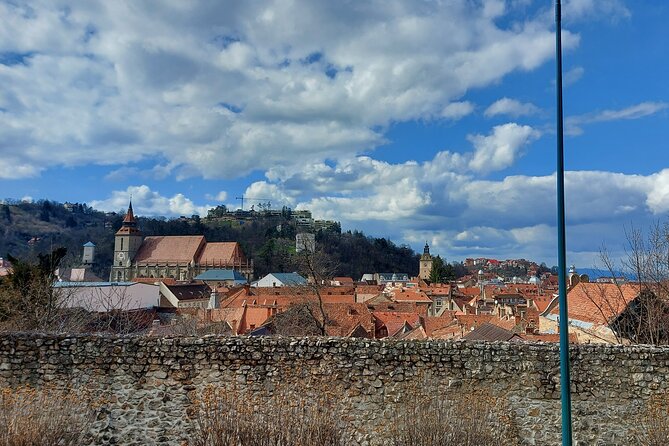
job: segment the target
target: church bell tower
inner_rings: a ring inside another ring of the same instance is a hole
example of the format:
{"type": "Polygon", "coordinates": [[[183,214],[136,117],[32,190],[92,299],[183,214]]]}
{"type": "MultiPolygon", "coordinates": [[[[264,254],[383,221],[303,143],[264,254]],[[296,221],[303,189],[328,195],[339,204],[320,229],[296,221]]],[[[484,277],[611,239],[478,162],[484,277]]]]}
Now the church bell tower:
{"type": "Polygon", "coordinates": [[[130,202],[127,212],[123,220],[121,228],[115,233],[114,256],[110,276],[110,281],[118,282],[132,280],[132,260],[142,244],[143,236],[137,225],[132,206],[132,202],[130,202]]]}

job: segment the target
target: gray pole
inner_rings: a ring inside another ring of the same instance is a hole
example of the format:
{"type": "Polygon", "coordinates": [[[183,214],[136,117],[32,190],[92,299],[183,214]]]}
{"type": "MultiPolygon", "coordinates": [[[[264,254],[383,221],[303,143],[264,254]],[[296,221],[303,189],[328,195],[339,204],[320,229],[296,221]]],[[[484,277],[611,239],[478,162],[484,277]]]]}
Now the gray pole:
{"type": "Polygon", "coordinates": [[[557,198],[558,254],[559,290],[559,319],[560,341],[560,367],[562,430],[562,446],[572,446],[572,441],[571,401],[570,380],[568,314],[566,284],[566,242],[565,219],[564,170],[563,125],[562,90],[562,62],[561,39],[561,5],[560,0],[556,0],[555,8],[556,24],[556,58],[557,64],[556,76],[557,98],[557,198]]]}

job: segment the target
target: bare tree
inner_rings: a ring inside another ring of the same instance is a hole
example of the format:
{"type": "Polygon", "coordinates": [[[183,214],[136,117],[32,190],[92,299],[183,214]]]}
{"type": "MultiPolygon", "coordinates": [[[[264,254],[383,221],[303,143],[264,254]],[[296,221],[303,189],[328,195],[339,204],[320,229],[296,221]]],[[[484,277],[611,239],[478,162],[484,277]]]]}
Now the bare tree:
{"type": "Polygon", "coordinates": [[[313,319],[319,330],[321,335],[325,336],[328,323],[328,318],[323,299],[323,291],[324,287],[328,286],[337,269],[337,267],[330,257],[322,251],[312,251],[305,249],[295,255],[295,264],[298,271],[306,277],[307,281],[306,285],[297,288],[307,292],[316,298],[315,302],[309,302],[303,307],[313,319]]]}
{"type": "Polygon", "coordinates": [[[669,224],[656,223],[650,227],[647,237],[640,229],[633,227],[625,228],[625,255],[618,266],[604,247],[600,250],[600,260],[612,278],[612,284],[596,284],[594,292],[586,292],[588,299],[592,302],[603,319],[607,321],[618,342],[657,344],[669,344],[669,224]],[[626,277],[634,278],[632,282],[627,282],[626,277]]]}

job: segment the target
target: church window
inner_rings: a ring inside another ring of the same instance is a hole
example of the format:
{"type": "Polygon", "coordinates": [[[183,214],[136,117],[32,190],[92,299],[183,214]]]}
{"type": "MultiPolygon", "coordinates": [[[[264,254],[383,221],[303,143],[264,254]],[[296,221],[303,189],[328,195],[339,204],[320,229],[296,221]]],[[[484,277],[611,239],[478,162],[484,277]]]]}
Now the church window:
{"type": "Polygon", "coordinates": [[[120,240],[120,250],[123,250],[124,239],[122,237],[120,240]]]}

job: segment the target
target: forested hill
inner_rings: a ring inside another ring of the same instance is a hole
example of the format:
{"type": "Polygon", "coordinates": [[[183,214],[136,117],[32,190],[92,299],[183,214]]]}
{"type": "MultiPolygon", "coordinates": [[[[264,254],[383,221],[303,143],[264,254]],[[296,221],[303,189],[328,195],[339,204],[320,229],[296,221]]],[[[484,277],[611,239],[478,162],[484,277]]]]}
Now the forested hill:
{"type": "MultiPolygon", "coordinates": [[[[7,201],[0,205],[0,258],[10,254],[15,257],[30,258],[59,246],[65,246],[69,251],[64,263],[67,267],[79,264],[83,244],[90,241],[96,244],[96,264],[93,269],[102,278],[108,277],[113,251],[114,234],[120,227],[123,215],[118,213],[106,213],[95,210],[83,204],[60,203],[42,200],[34,203],[7,201]]],[[[255,261],[256,275],[261,276],[268,272],[278,272],[289,270],[293,266],[287,259],[294,250],[298,225],[289,208],[280,213],[245,213],[244,218],[235,219],[233,213],[226,214],[228,218],[200,218],[196,216],[175,219],[138,217],[139,227],[145,235],[204,235],[208,241],[238,241],[248,257],[255,261]]],[[[384,272],[405,272],[413,276],[417,275],[419,256],[409,247],[396,245],[390,240],[366,236],[362,232],[352,231],[341,232],[339,225],[315,231],[317,247],[325,251],[337,268],[336,274],[351,277],[358,281],[363,273],[384,272]]]]}

